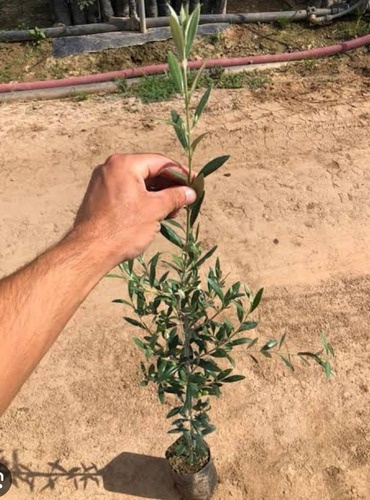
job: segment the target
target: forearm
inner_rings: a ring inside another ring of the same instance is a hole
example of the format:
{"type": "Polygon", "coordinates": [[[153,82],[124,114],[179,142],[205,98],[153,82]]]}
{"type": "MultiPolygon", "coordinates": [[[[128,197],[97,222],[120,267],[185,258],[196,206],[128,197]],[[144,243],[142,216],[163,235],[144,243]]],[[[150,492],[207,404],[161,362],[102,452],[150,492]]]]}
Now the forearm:
{"type": "Polygon", "coordinates": [[[3,413],[24,382],[45,354],[72,316],[91,290],[110,268],[110,264],[94,243],[72,232],[57,245],[14,274],[0,281],[0,414],[3,413]]]}

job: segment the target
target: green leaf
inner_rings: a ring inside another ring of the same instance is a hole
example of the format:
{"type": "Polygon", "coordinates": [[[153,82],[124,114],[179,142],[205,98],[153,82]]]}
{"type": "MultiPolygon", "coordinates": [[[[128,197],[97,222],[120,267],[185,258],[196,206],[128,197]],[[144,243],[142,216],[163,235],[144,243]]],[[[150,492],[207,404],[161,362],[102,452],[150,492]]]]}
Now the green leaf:
{"type": "Polygon", "coordinates": [[[183,3],[181,4],[180,15],[180,20],[182,25],[184,25],[188,19],[189,15],[189,8],[188,10],[189,5],[187,2],[186,6],[186,10],[183,3]]]}
{"type": "Polygon", "coordinates": [[[209,99],[212,89],[212,87],[209,87],[205,92],[202,97],[196,109],[194,116],[193,122],[193,126],[195,126],[199,119],[209,99]]]}
{"type": "Polygon", "coordinates": [[[326,354],[329,355],[329,354],[334,355],[334,352],[332,347],[327,341],[327,339],[324,331],[321,331],[321,340],[325,350],[326,354]]]}
{"type": "Polygon", "coordinates": [[[193,226],[196,221],[200,211],[201,206],[203,202],[205,196],[205,192],[203,192],[202,196],[196,200],[196,202],[192,205],[190,217],[190,225],[193,226]]]}
{"type": "Polygon", "coordinates": [[[207,282],[208,282],[210,287],[223,302],[224,296],[224,295],[221,289],[217,283],[212,279],[211,278],[207,278],[207,282]]]}
{"type": "Polygon", "coordinates": [[[290,361],[290,360],[283,356],[279,354],[278,354],[279,356],[287,367],[293,371],[294,371],[294,367],[290,361]]]}
{"type": "Polygon", "coordinates": [[[200,16],[200,4],[198,3],[191,15],[185,31],[185,40],[186,42],[185,53],[187,57],[190,54],[192,47],[198,28],[200,16]]]}
{"type": "Polygon", "coordinates": [[[183,78],[178,61],[175,57],[172,51],[168,52],[168,62],[170,74],[172,79],[176,85],[178,92],[183,94],[184,86],[183,78]]]}
{"type": "Polygon", "coordinates": [[[128,305],[128,306],[132,307],[132,305],[129,301],[122,299],[115,299],[111,302],[114,303],[118,303],[128,305]]]}
{"type": "Polygon", "coordinates": [[[228,377],[222,380],[222,382],[229,383],[240,381],[246,378],[244,377],[246,376],[238,375],[235,375],[228,377]]]}
{"type": "Polygon", "coordinates": [[[171,115],[173,123],[175,124],[174,129],[179,141],[185,150],[189,149],[188,148],[188,141],[186,136],[184,124],[182,119],[175,110],[171,110],[171,115]]]}
{"type": "Polygon", "coordinates": [[[258,337],[257,337],[255,338],[254,338],[248,346],[248,349],[255,345],[258,341],[258,337]]]}
{"type": "Polygon", "coordinates": [[[170,175],[172,175],[183,182],[186,186],[188,183],[188,181],[186,175],[182,173],[172,169],[168,169],[166,170],[172,174],[170,175]]]}
{"type": "Polygon", "coordinates": [[[160,400],[161,404],[164,404],[165,402],[165,397],[164,392],[162,387],[159,387],[158,390],[158,394],[159,402],[160,400]]]}
{"type": "Polygon", "coordinates": [[[112,273],[110,273],[105,275],[105,278],[112,278],[125,279],[124,276],[112,273]]]}
{"type": "Polygon", "coordinates": [[[219,358],[222,358],[227,357],[227,352],[223,349],[217,349],[213,354],[212,352],[211,356],[219,358]]]}
{"type": "Polygon", "coordinates": [[[240,338],[232,341],[232,345],[235,346],[246,344],[249,344],[254,341],[253,340],[249,338],[240,338]]]}
{"type": "Polygon", "coordinates": [[[183,232],[184,230],[180,223],[179,223],[173,219],[166,219],[166,224],[169,224],[174,226],[182,230],[183,232]]]}
{"type": "Polygon", "coordinates": [[[276,339],[272,339],[265,343],[261,349],[261,351],[267,351],[271,349],[277,345],[278,343],[276,339]]]}
{"type": "Polygon", "coordinates": [[[252,313],[258,306],[262,297],[264,290],[262,287],[257,293],[255,297],[251,306],[250,313],[252,313]]]}
{"type": "Polygon", "coordinates": [[[217,245],[210,250],[193,265],[193,268],[196,268],[201,266],[205,261],[211,257],[216,250],[217,249],[217,245]]]}
{"type": "Polygon", "coordinates": [[[210,360],[208,360],[200,359],[199,364],[200,367],[208,371],[213,372],[219,372],[220,370],[220,369],[216,363],[210,360]]]}
{"type": "Polygon", "coordinates": [[[202,196],[204,192],[204,176],[201,174],[200,173],[190,185],[191,188],[196,192],[197,196],[196,200],[200,199],[202,196]]]}
{"type": "Polygon", "coordinates": [[[185,53],[185,49],[184,38],[177,14],[171,6],[167,4],[170,11],[169,23],[172,37],[175,45],[177,49],[179,55],[183,60],[185,53]]]}
{"type": "Polygon", "coordinates": [[[238,332],[248,331],[249,330],[254,329],[258,326],[258,322],[248,321],[246,321],[241,324],[238,330],[238,332]]]}
{"type": "Polygon", "coordinates": [[[155,255],[150,261],[149,282],[151,286],[153,286],[155,281],[156,273],[156,268],[158,261],[159,258],[161,254],[159,252],[155,254],[155,255]]]}
{"type": "Polygon", "coordinates": [[[249,353],[250,358],[258,365],[259,365],[259,362],[256,357],[250,354],[249,353]]]}
{"type": "Polygon", "coordinates": [[[190,94],[191,96],[196,89],[202,75],[204,71],[205,67],[207,63],[205,60],[204,62],[200,68],[197,72],[191,87],[190,92],[190,94]]]}
{"type": "Polygon", "coordinates": [[[283,345],[285,341],[286,335],[285,333],[284,333],[281,338],[279,344],[279,348],[280,350],[283,345]]]}
{"type": "Polygon", "coordinates": [[[209,434],[215,431],[216,429],[216,427],[212,425],[208,425],[202,432],[203,437],[204,436],[209,434]]]}
{"type": "Polygon", "coordinates": [[[206,133],[203,133],[199,136],[192,142],[191,147],[192,151],[194,152],[196,148],[203,138],[209,134],[209,132],[204,132],[206,133]]]}
{"type": "Polygon", "coordinates": [[[326,361],[323,366],[325,374],[327,379],[329,379],[332,374],[332,369],[329,361],[326,361]]]}
{"type": "Polygon", "coordinates": [[[172,243],[177,246],[181,248],[183,248],[183,243],[181,239],[173,230],[163,223],[161,223],[161,229],[160,231],[162,235],[172,243]]]}
{"type": "Polygon", "coordinates": [[[235,363],[232,357],[228,354],[227,353],[226,357],[228,360],[230,364],[234,369],[235,367],[235,363]]]}
{"type": "Polygon", "coordinates": [[[243,322],[244,317],[245,313],[244,311],[243,304],[242,305],[241,301],[236,301],[235,299],[234,303],[236,307],[237,311],[237,314],[239,322],[243,322]]]}
{"type": "Polygon", "coordinates": [[[226,156],[221,156],[214,159],[207,163],[201,170],[199,174],[203,174],[205,178],[206,177],[215,171],[223,165],[230,157],[229,155],[224,155],[226,156]]]}
{"type": "Polygon", "coordinates": [[[261,349],[260,351],[265,357],[272,358],[272,356],[268,350],[263,350],[261,349]]]}
{"type": "Polygon", "coordinates": [[[145,329],[143,325],[138,321],[135,319],[128,317],[124,317],[125,321],[134,326],[139,327],[143,329],[145,329]]]}
{"type": "Polygon", "coordinates": [[[147,349],[146,348],[145,344],[143,342],[136,338],[133,338],[133,341],[136,346],[143,350],[147,349]]]}
{"type": "Polygon", "coordinates": [[[183,131],[183,127],[177,123],[173,122],[172,120],[156,118],[152,118],[152,120],[168,124],[179,130],[180,132],[183,131]]]}

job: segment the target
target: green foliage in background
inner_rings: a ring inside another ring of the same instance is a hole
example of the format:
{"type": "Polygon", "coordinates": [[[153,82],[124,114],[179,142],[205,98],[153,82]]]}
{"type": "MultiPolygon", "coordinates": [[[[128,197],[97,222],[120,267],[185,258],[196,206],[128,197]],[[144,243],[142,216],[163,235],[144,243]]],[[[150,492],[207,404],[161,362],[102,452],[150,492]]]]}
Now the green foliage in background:
{"type": "Polygon", "coordinates": [[[183,115],[173,109],[166,122],[171,126],[186,155],[188,171],[187,175],[173,171],[179,182],[193,187],[197,193],[197,201],[186,209],[186,220],[184,224],[168,219],[161,224],[161,234],[171,242],[176,251],[168,258],[157,252],[147,263],[143,257],[119,265],[122,274],[108,276],[127,279],[128,285],[128,298],[114,300],[133,312],[124,318],[141,333],[133,340],[145,358],[140,364],[143,378],[141,385],[155,384],[160,403],[170,402],[173,408],[166,414],[171,423],[169,432],[180,437],[177,443],[177,454],[193,464],[209,451],[204,438],[216,429],[210,420],[211,398],[221,396],[223,387],[245,379],[244,375],[235,373],[233,350],[243,348],[254,364],[263,359],[277,358],[289,369],[294,371],[294,360],[313,361],[330,377],[332,369],[329,361],[334,352],[323,332],[321,338],[322,348],[312,352],[308,350],[293,353],[287,348],[285,335],[262,340],[255,334],[258,323],[252,316],[261,301],[263,289],[253,293],[246,284],[239,281],[229,285],[219,259],[215,259],[217,246],[205,250],[200,238],[199,213],[205,197],[205,186],[209,176],[214,174],[229,159],[227,154],[208,161],[194,178],[193,172],[194,158],[198,146],[207,134],[196,135],[195,130],[211,95],[211,87],[207,88],[199,100],[195,104],[195,90],[205,71],[205,63],[190,80],[188,68],[188,59],[198,27],[200,11],[199,4],[190,16],[187,7],[182,7],[179,18],[171,8],[170,25],[176,52],[168,54],[170,79],[183,99],[183,115]]]}
{"type": "Polygon", "coordinates": [[[92,5],[95,4],[95,0],[76,0],[78,5],[79,6],[81,10],[83,10],[92,5]]]}
{"type": "Polygon", "coordinates": [[[46,38],[46,36],[44,30],[37,27],[36,27],[29,30],[29,34],[32,38],[32,45],[37,46],[39,46],[46,38]]]}

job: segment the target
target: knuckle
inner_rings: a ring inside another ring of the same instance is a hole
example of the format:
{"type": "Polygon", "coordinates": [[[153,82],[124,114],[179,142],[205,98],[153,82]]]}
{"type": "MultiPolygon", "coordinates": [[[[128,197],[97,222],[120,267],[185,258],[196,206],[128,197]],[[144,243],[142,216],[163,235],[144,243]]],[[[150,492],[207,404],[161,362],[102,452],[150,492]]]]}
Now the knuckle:
{"type": "Polygon", "coordinates": [[[113,153],[115,154],[110,155],[106,161],[105,164],[111,166],[113,166],[117,164],[122,161],[124,155],[117,153],[113,153]]]}

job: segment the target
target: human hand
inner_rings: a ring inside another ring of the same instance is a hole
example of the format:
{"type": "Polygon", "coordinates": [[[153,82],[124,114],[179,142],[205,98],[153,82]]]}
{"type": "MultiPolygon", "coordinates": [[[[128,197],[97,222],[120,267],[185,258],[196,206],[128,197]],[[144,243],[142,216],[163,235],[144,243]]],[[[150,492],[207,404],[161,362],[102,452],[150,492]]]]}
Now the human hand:
{"type": "Polygon", "coordinates": [[[179,180],[169,173],[168,169],[176,170],[186,174],[186,170],[180,165],[167,157],[157,154],[114,154],[105,163],[94,170],[86,193],[76,218],[73,231],[83,236],[84,240],[97,245],[97,250],[107,261],[109,269],[121,262],[135,257],[144,251],[160,229],[160,222],[168,216],[175,216],[181,208],[194,202],[196,197],[195,191],[188,187],[179,185],[179,180]]]}

